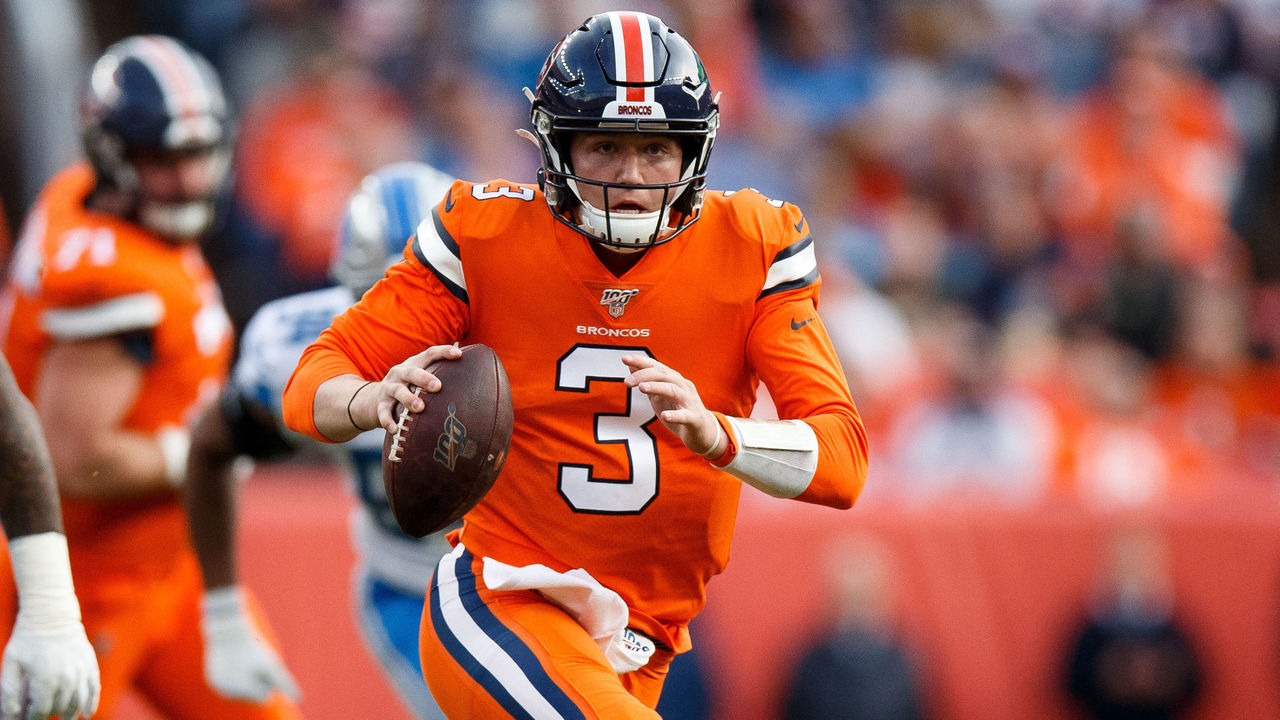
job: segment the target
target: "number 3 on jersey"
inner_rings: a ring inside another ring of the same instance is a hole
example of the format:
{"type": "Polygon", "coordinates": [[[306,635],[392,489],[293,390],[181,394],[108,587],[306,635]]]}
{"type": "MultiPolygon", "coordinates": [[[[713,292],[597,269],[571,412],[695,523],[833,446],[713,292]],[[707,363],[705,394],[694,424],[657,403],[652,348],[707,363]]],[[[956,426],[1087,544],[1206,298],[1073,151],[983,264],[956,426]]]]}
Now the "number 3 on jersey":
{"type": "Polygon", "coordinates": [[[502,197],[531,201],[534,197],[534,192],[531,188],[500,185],[494,186],[494,190],[488,190],[492,183],[487,185],[473,184],[472,191],[473,197],[478,200],[487,200],[502,197]]]}
{"type": "Polygon", "coordinates": [[[621,359],[625,355],[648,351],[637,348],[577,345],[558,361],[556,390],[570,392],[589,392],[592,381],[617,383],[627,395],[626,412],[620,414],[598,413],[594,419],[595,442],[603,444],[624,443],[631,466],[630,478],[622,479],[598,478],[593,476],[593,465],[559,463],[558,490],[570,506],[579,512],[618,514],[640,513],[656,497],[658,488],[658,463],[656,440],[646,427],[657,418],[646,396],[637,388],[627,388],[621,383],[631,372],[621,359]]]}

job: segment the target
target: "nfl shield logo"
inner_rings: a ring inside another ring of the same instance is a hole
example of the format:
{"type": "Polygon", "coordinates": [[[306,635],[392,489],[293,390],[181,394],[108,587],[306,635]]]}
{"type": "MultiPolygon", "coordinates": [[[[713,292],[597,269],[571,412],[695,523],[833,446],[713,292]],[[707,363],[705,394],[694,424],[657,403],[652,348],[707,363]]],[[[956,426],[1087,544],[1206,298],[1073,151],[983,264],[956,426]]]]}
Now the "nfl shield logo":
{"type": "Polygon", "coordinates": [[[599,304],[609,306],[609,312],[612,317],[616,318],[622,316],[629,301],[641,291],[638,289],[619,289],[611,288],[603,291],[599,304]]]}

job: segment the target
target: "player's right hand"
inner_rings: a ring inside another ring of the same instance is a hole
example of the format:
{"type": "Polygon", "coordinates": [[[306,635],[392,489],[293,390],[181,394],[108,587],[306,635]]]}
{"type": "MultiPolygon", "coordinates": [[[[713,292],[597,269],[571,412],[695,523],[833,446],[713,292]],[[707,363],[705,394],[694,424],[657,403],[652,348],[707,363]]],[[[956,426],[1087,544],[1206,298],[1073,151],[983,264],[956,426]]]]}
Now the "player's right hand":
{"type": "Polygon", "coordinates": [[[273,691],[278,690],[296,702],[300,696],[299,688],[276,651],[256,629],[247,611],[245,595],[240,587],[228,586],[206,591],[201,603],[201,626],[204,643],[204,671],[206,680],[215,691],[227,698],[258,703],[265,703],[273,691]]]}
{"type": "MultiPolygon", "coordinates": [[[[376,410],[379,425],[394,434],[397,422],[394,411],[397,402],[413,412],[419,412],[425,407],[424,402],[410,389],[411,385],[423,388],[429,392],[437,392],[441,386],[439,380],[424,368],[439,360],[446,359],[453,360],[461,357],[462,351],[456,344],[432,346],[421,352],[390,368],[382,381],[376,384],[376,393],[369,393],[377,402],[376,410]]],[[[360,402],[367,402],[361,397],[360,402]]]]}
{"type": "Polygon", "coordinates": [[[660,422],[683,442],[692,451],[705,456],[723,446],[719,421],[705,406],[694,383],[675,370],[642,353],[634,353],[621,357],[631,372],[624,380],[625,386],[639,389],[648,399],[660,422]]]}
{"type": "Polygon", "coordinates": [[[60,620],[32,618],[32,614],[20,610],[11,636],[4,652],[0,676],[0,709],[5,720],[24,718],[30,720],[55,716],[70,720],[80,715],[90,717],[97,709],[100,690],[100,678],[96,657],[82,625],[76,618],[64,618],[60,620]]]}

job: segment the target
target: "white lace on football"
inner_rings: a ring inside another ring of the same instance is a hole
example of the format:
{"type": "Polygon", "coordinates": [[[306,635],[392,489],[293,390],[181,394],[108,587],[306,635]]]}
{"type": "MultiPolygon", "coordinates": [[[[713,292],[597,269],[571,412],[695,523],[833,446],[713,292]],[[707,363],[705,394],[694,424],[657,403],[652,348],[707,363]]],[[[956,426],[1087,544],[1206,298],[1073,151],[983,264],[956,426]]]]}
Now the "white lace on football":
{"type": "MultiPolygon", "coordinates": [[[[402,406],[397,422],[396,430],[392,437],[392,444],[388,454],[388,460],[392,462],[402,462],[399,453],[402,448],[408,426],[412,421],[412,417],[413,413],[407,407],[402,406]]],[[[420,395],[421,388],[415,386],[411,386],[415,396],[420,395]]]]}

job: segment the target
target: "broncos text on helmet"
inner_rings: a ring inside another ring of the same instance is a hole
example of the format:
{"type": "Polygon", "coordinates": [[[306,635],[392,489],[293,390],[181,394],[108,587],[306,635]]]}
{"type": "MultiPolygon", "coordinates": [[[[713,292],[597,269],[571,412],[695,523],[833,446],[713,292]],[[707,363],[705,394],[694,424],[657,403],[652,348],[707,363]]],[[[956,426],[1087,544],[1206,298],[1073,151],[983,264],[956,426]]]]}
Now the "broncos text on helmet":
{"type": "Polygon", "coordinates": [[[111,45],[93,64],[81,106],[81,131],[85,152],[98,177],[98,191],[120,197],[123,211],[134,215],[142,225],[168,239],[185,239],[199,236],[213,223],[216,199],[224,187],[229,167],[231,125],[226,100],[215,70],[201,55],[179,41],[162,35],[136,35],[111,45]],[[202,189],[174,197],[151,197],[139,183],[138,163],[141,158],[171,158],[207,154],[209,164],[202,189]]]}
{"type": "Polygon", "coordinates": [[[351,289],[357,300],[383,276],[387,267],[399,259],[409,238],[420,223],[429,216],[432,207],[444,198],[454,181],[453,177],[429,165],[419,162],[401,162],[385,166],[363,178],[359,188],[349,199],[332,257],[330,272],[336,282],[351,289]]]}
{"type": "Polygon", "coordinates": [[[534,91],[524,90],[531,102],[531,119],[542,157],[541,179],[545,196],[556,218],[595,241],[618,248],[641,248],[669,240],[698,219],[705,187],[707,163],[719,124],[718,103],[700,58],[689,43],[657,17],[639,12],[608,12],[592,16],[558,43],[545,62],[534,91]],[[678,138],[683,150],[682,172],[677,182],[642,186],[595,181],[576,175],[568,160],[569,134],[581,131],[658,134],[678,138]],[[664,191],[661,209],[647,213],[621,215],[608,210],[609,189],[625,187],[664,191]],[[606,207],[597,209],[582,199],[577,187],[585,183],[603,188],[606,207]]]}

